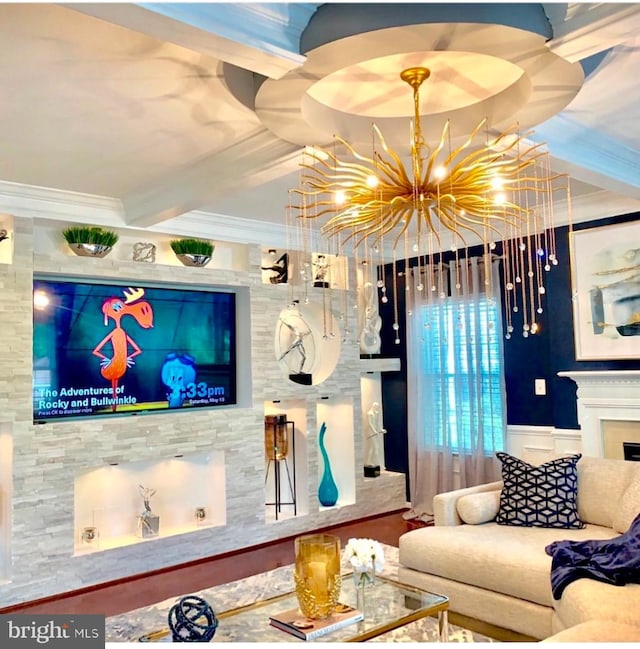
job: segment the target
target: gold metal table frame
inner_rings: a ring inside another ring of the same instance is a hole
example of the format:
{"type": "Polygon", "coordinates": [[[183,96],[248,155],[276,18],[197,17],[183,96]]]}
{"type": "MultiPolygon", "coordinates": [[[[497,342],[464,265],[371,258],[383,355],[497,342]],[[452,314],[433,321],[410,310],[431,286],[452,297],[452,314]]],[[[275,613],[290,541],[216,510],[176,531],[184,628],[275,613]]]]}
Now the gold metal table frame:
{"type": "MultiPolygon", "coordinates": [[[[364,620],[353,623],[314,639],[313,642],[358,642],[365,641],[429,616],[437,616],[438,632],[438,642],[448,642],[448,613],[449,601],[447,597],[431,593],[386,577],[377,576],[375,585],[366,587],[364,611],[364,620]]],[[[298,606],[296,595],[294,591],[257,601],[248,605],[215,613],[220,623],[212,642],[303,642],[296,637],[269,624],[269,616],[298,606]]],[[[356,607],[356,587],[350,574],[345,574],[343,580],[340,602],[356,607]]],[[[142,642],[167,641],[171,631],[166,628],[140,636],[138,640],[142,642]]],[[[210,605],[215,609],[215,602],[209,601],[210,605]]]]}

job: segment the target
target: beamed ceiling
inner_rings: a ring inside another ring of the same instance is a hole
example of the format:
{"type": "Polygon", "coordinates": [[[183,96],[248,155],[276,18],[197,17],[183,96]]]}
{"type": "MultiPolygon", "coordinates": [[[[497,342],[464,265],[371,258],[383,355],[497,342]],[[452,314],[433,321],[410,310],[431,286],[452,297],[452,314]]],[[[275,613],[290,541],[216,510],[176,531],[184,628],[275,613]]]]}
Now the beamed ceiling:
{"type": "Polygon", "coordinates": [[[535,139],[547,142],[556,171],[571,174],[574,222],[640,210],[640,3],[363,4],[263,3],[160,3],[142,4],[0,4],[0,144],[0,210],[20,216],[34,216],[249,242],[282,246],[288,190],[296,185],[301,148],[306,144],[327,144],[336,132],[355,142],[370,142],[370,123],[375,120],[392,142],[408,142],[408,118],[414,109],[407,86],[399,79],[400,68],[426,64],[433,76],[425,85],[421,110],[427,135],[437,131],[448,116],[460,133],[486,115],[496,129],[514,121],[535,129],[535,139]]]}

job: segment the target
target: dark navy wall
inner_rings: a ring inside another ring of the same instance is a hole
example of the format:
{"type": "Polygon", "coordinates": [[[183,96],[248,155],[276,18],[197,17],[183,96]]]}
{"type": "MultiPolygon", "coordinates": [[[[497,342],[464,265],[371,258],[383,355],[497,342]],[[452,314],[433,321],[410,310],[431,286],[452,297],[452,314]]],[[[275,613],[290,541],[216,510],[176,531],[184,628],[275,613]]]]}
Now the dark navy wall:
{"type": "MultiPolygon", "coordinates": [[[[576,361],[573,334],[573,315],[568,227],[556,228],[556,243],[559,262],[546,276],[546,300],[538,334],[524,339],[517,329],[510,340],[504,340],[505,376],[507,391],[507,423],[513,425],[552,426],[556,428],[577,429],[576,385],[571,379],[557,377],[558,372],[567,370],[640,369],[640,360],[610,361],[576,361]],[[534,381],[538,377],[546,380],[547,396],[537,396],[534,392],[534,381]]],[[[384,424],[390,434],[385,435],[385,458],[388,469],[408,473],[407,436],[407,423],[406,336],[404,314],[404,276],[398,277],[398,308],[400,320],[401,345],[394,344],[392,284],[392,265],[384,268],[389,300],[388,304],[380,304],[380,312],[383,320],[381,356],[401,358],[401,372],[382,373],[382,392],[384,424]]],[[[612,224],[638,220],[638,234],[640,235],[640,212],[628,215],[597,220],[574,226],[574,231],[612,224]]],[[[403,272],[404,268],[399,264],[395,272],[403,272]]]]}

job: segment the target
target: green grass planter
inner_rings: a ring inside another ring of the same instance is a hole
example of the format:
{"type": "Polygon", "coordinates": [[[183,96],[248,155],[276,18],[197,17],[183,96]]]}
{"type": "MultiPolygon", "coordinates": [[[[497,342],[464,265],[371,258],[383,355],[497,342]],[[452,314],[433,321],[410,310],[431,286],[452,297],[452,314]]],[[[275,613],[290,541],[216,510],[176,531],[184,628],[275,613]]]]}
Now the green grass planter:
{"type": "Polygon", "coordinates": [[[95,226],[72,226],[63,231],[63,235],[71,250],[76,254],[81,256],[102,257],[106,256],[118,240],[118,236],[115,232],[95,226]]]}
{"type": "Polygon", "coordinates": [[[202,267],[209,263],[213,254],[215,247],[210,241],[198,239],[181,239],[171,241],[170,245],[175,254],[182,263],[187,266],[202,267]]]}

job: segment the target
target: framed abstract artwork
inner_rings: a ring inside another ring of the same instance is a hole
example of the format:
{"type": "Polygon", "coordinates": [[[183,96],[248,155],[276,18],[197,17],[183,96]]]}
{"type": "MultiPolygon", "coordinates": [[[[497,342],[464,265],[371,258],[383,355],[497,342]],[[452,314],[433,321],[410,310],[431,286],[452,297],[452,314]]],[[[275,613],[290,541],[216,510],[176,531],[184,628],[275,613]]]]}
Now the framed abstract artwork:
{"type": "Polygon", "coordinates": [[[640,359],[640,220],[632,222],[577,231],[570,235],[575,347],[577,360],[597,360],[640,359]]]}

